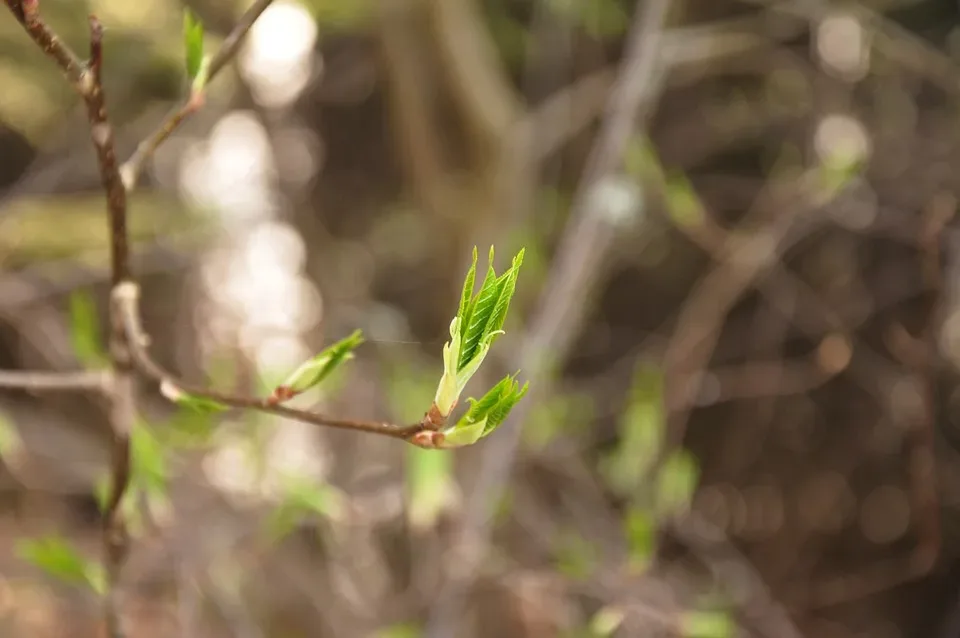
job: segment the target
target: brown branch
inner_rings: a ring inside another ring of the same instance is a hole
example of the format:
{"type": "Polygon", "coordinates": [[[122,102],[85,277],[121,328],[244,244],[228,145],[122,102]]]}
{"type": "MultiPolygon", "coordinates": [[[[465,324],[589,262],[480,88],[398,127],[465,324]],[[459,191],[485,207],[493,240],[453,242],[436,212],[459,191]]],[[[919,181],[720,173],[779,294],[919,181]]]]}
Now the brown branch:
{"type": "MultiPolygon", "coordinates": [[[[103,516],[103,547],[108,585],[104,603],[104,615],[108,635],[119,638],[124,636],[117,599],[120,574],[129,551],[129,535],[121,509],[121,502],[129,486],[130,474],[130,433],[135,422],[134,383],[125,334],[112,311],[109,347],[113,379],[109,419],[113,436],[111,458],[109,493],[103,516]]],[[[118,170],[113,131],[107,113],[101,75],[103,59],[103,25],[92,14],[89,18],[90,38],[90,58],[88,65],[91,91],[85,96],[91,137],[97,156],[102,185],[106,198],[111,241],[111,280],[115,287],[131,277],[130,266],[126,191],[118,170]]]]}
{"type": "Polygon", "coordinates": [[[336,418],[272,403],[269,398],[248,397],[229,394],[198,386],[178,379],[167,371],[152,358],[148,350],[149,337],[143,329],[138,309],[139,288],[130,281],[114,289],[114,299],[130,348],[132,363],[141,373],[159,383],[168,396],[179,392],[211,400],[233,408],[249,409],[293,419],[318,426],[371,433],[404,440],[408,440],[425,428],[420,424],[404,425],[382,422],[336,418]]]}
{"type": "Polygon", "coordinates": [[[102,392],[107,390],[110,386],[110,374],[105,371],[81,371],[59,372],[37,371],[16,371],[0,370],[0,388],[9,389],[20,389],[28,391],[93,391],[102,392]]]}
{"type": "Polygon", "coordinates": [[[88,68],[91,80],[91,89],[85,100],[87,107],[92,139],[97,155],[101,177],[101,182],[106,195],[111,239],[111,261],[112,283],[116,285],[130,278],[129,261],[129,245],[126,224],[127,211],[126,192],[118,170],[113,131],[108,119],[101,79],[103,27],[95,16],[90,16],[91,56],[88,68]]]}
{"type": "Polygon", "coordinates": [[[84,64],[70,48],[48,27],[39,14],[39,0],[6,0],[7,7],[42,51],[54,60],[78,93],[82,96],[87,96],[92,88],[84,64]]]}
{"type": "MultiPolygon", "coordinates": [[[[202,104],[201,96],[192,93],[181,105],[170,111],[158,129],[148,137],[139,143],[132,155],[125,161],[120,171],[127,190],[133,190],[146,163],[161,144],[189,118],[202,104]]],[[[272,4],[273,0],[257,0],[240,18],[219,49],[210,60],[206,81],[212,80],[236,54],[245,37],[260,15],[272,4]]]]}
{"type": "Polygon", "coordinates": [[[667,404],[668,411],[682,409],[691,402],[698,407],[736,400],[802,394],[821,386],[846,369],[849,358],[838,363],[830,362],[817,362],[753,361],[742,364],[711,369],[684,379],[680,383],[687,388],[689,396],[683,397],[678,405],[667,404]],[[713,390],[707,397],[698,391],[704,377],[710,378],[713,390]]]}

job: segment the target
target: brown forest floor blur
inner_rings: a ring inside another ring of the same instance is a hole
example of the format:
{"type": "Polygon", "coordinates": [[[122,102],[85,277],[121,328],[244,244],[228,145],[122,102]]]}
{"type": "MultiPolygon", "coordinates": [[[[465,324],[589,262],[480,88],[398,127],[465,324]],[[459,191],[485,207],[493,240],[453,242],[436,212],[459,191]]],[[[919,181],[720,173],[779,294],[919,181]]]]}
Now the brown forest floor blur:
{"type": "MultiPolygon", "coordinates": [[[[959,192],[957,4],[932,0],[864,2],[847,7],[863,39],[863,68],[832,69],[828,3],[680,0],[671,4],[660,42],[658,85],[646,129],[659,162],[639,170],[645,201],[641,222],[620,226],[591,288],[576,300],[584,325],[573,324],[559,374],[537,402],[568,394],[588,395],[597,409],[541,445],[523,439],[508,478],[509,508],[497,519],[466,606],[450,636],[576,636],[597,610],[610,606],[626,611],[620,636],[672,635],[673,617],[707,592],[730,607],[745,635],[833,637],[960,636],[960,582],[954,545],[960,531],[960,425],[957,406],[956,233],[953,214],[959,192]],[[605,484],[601,461],[620,441],[620,419],[637,360],[663,362],[669,429],[699,460],[700,482],[690,518],[665,524],[654,567],[640,575],[624,570],[623,499],[605,484]],[[864,168],[832,198],[811,192],[810,173],[826,147],[856,148],[861,131],[870,147],[864,168]],[[747,242],[767,237],[767,252],[747,242]]],[[[635,6],[625,0],[543,4],[583,8],[579,17],[560,17],[528,0],[388,2],[349,29],[322,28],[316,53],[323,69],[287,109],[266,109],[240,75],[186,132],[201,137],[228,108],[251,109],[265,129],[278,165],[274,189],[307,247],[307,272],[323,296],[323,329],[310,332],[311,345],[398,312],[407,327],[359,356],[332,408],[371,417],[391,413],[387,362],[417,367],[440,352],[470,247],[495,243],[504,255],[523,244],[531,254],[510,328],[517,350],[556,253],[570,202],[603,119],[635,6]],[[316,138],[323,151],[315,177],[298,181],[286,146],[293,123],[316,138]]],[[[469,498],[427,530],[412,528],[403,512],[403,451],[397,442],[324,432],[331,481],[350,494],[356,513],[348,524],[324,523],[271,547],[254,532],[268,506],[235,503],[205,484],[198,467],[186,467],[171,496],[177,514],[149,539],[137,541],[128,574],[132,638],[179,635],[193,618],[195,636],[362,636],[397,623],[427,621],[435,638],[461,556],[455,531],[471,517],[469,498]]],[[[11,553],[14,538],[58,528],[89,548],[97,548],[97,515],[82,478],[103,458],[101,415],[90,401],[8,395],[0,405],[19,430],[84,467],[38,458],[4,478],[6,512],[0,534],[0,607],[11,623],[0,636],[94,636],[97,609],[81,594],[33,579],[11,553]],[[40,489],[23,490],[24,471],[40,489]]],[[[46,265],[45,257],[0,236],[0,368],[72,365],[61,302],[74,286],[104,286],[98,266],[46,265]]],[[[201,251],[160,243],[140,255],[149,295],[147,319],[161,357],[190,377],[206,370],[192,323],[201,251]]],[[[85,134],[17,134],[24,124],[0,120],[0,177],[9,187],[0,208],[41,192],[80,197],[98,188],[94,168],[87,167],[85,134]]],[[[145,60],[115,66],[112,91],[131,104],[120,109],[132,136],[156,122],[155,102],[170,97],[170,79],[145,60]]],[[[0,32],[0,57],[5,65],[36,64],[19,83],[39,86],[55,73],[0,32]]],[[[470,494],[492,439],[456,456],[462,493],[470,494]]],[[[230,26],[230,3],[190,2],[208,24],[230,26]]],[[[118,29],[117,46],[134,51],[152,32],[118,29]]],[[[50,109],[71,123],[74,105],[53,90],[50,109]]],[[[337,0],[307,3],[323,21],[337,0]]]]}

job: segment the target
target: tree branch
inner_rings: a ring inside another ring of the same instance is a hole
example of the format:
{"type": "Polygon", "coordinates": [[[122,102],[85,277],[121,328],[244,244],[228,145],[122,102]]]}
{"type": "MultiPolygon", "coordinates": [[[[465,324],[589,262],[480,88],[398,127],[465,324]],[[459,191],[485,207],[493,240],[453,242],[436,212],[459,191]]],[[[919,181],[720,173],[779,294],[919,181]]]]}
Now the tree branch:
{"type": "MultiPolygon", "coordinates": [[[[130,435],[136,419],[134,367],[162,381],[170,379],[147,355],[137,313],[136,285],[132,281],[127,223],[127,190],[132,188],[144,162],[191,111],[175,111],[161,129],[139,147],[122,171],[128,178],[127,183],[121,178],[101,80],[103,57],[103,28],[96,16],[90,16],[90,59],[85,66],[77,57],[42,20],[39,13],[39,0],[6,0],[7,7],[39,47],[58,64],[86,104],[91,138],[96,151],[102,186],[106,197],[111,240],[111,278],[114,290],[110,316],[110,370],[104,373],[0,373],[0,386],[28,389],[108,389],[111,401],[109,418],[113,434],[109,492],[103,514],[102,538],[107,584],[104,608],[106,631],[111,638],[123,638],[118,599],[120,574],[129,551],[129,537],[120,505],[129,485],[131,468],[130,435]]],[[[391,425],[326,419],[287,408],[260,406],[256,400],[244,400],[214,395],[214,399],[234,406],[258,409],[334,427],[376,432],[403,439],[420,427],[405,428],[391,425]]],[[[258,0],[244,15],[211,61],[208,76],[209,80],[234,56],[246,32],[273,0],[258,0]]],[[[196,109],[197,103],[194,95],[189,108],[196,109]]]]}
{"type": "Polygon", "coordinates": [[[86,98],[91,89],[91,84],[87,76],[85,66],[73,51],[48,27],[39,14],[39,0],[6,0],[7,7],[42,51],[54,60],[78,93],[86,98]]]}
{"type": "Polygon", "coordinates": [[[149,337],[143,329],[138,309],[139,290],[135,283],[128,282],[114,289],[114,302],[123,323],[123,327],[130,349],[132,363],[141,373],[159,383],[166,394],[182,393],[211,400],[233,408],[249,409],[297,420],[318,426],[371,433],[409,441],[417,433],[425,429],[421,424],[401,425],[384,422],[336,418],[272,403],[269,398],[248,397],[229,394],[194,385],[180,380],[167,371],[152,358],[148,350],[149,337]]]}
{"type": "Polygon", "coordinates": [[[101,181],[106,197],[111,236],[111,261],[112,283],[116,285],[130,278],[129,259],[129,245],[126,224],[127,211],[126,192],[118,170],[113,131],[108,119],[101,79],[103,27],[95,16],[89,16],[91,57],[88,68],[91,84],[90,93],[85,97],[92,140],[96,150],[101,176],[101,181]]]}
{"type": "Polygon", "coordinates": [[[0,388],[9,389],[20,389],[28,391],[90,391],[105,392],[110,386],[110,374],[105,371],[87,371],[65,372],[35,371],[16,371],[0,370],[0,388]]]}
{"type": "MultiPolygon", "coordinates": [[[[146,163],[162,143],[191,115],[203,104],[196,95],[191,94],[182,104],[174,108],[155,132],[139,143],[132,155],[124,163],[120,171],[127,190],[133,190],[146,163]]],[[[272,4],[273,0],[257,0],[240,18],[210,62],[207,78],[207,82],[213,79],[235,55],[250,29],[263,12],[272,4]]]]}
{"type": "MultiPolygon", "coordinates": [[[[111,313],[110,355],[113,378],[109,419],[113,436],[110,475],[110,489],[103,515],[103,546],[108,587],[106,592],[104,612],[108,635],[119,638],[124,635],[119,611],[117,582],[129,551],[129,536],[120,506],[129,485],[130,473],[130,434],[135,422],[134,382],[125,335],[115,313],[111,313]]],[[[115,287],[131,277],[127,223],[127,206],[126,191],[118,171],[113,130],[108,118],[101,76],[103,57],[103,25],[92,14],[89,18],[90,38],[90,59],[88,65],[90,91],[85,97],[91,136],[97,155],[102,185],[106,198],[111,241],[111,280],[115,287]]]]}

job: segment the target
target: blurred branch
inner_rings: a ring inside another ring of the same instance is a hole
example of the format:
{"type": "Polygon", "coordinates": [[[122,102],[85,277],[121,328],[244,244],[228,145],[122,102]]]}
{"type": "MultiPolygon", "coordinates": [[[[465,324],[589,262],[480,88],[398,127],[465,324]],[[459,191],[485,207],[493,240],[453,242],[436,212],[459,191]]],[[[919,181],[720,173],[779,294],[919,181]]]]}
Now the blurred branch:
{"type": "MultiPolygon", "coordinates": [[[[108,217],[111,230],[111,264],[112,280],[115,286],[129,277],[129,253],[126,220],[127,209],[126,192],[118,172],[112,130],[108,120],[101,79],[103,27],[95,16],[89,16],[90,58],[85,66],[80,64],[76,57],[44,23],[40,17],[38,0],[15,2],[8,0],[7,5],[41,49],[56,60],[86,105],[91,137],[96,151],[103,189],[106,196],[108,217]]],[[[117,604],[116,584],[128,551],[128,534],[119,507],[129,481],[129,433],[135,417],[133,405],[133,382],[130,369],[125,358],[125,342],[123,332],[114,324],[111,331],[111,377],[109,381],[111,392],[110,422],[114,437],[111,457],[110,492],[103,516],[103,542],[108,585],[104,608],[104,618],[108,634],[117,637],[123,636],[117,604]]],[[[22,374],[20,387],[27,387],[38,380],[34,375],[22,374]]],[[[62,383],[73,379],[65,376],[58,380],[62,383]]]]}
{"type": "Polygon", "coordinates": [[[921,250],[923,277],[932,294],[932,306],[920,340],[913,341],[904,328],[899,337],[906,365],[913,370],[922,387],[922,411],[907,423],[907,468],[910,490],[912,521],[916,529],[916,545],[907,556],[882,561],[859,573],[846,574],[817,588],[812,595],[811,606],[817,607],[833,605],[888,590],[901,584],[927,575],[936,565],[943,542],[941,527],[934,444],[937,413],[937,335],[945,318],[944,287],[941,257],[941,247],[944,229],[955,213],[957,201],[952,194],[944,193],[929,202],[917,240],[921,250]]]}
{"type": "Polygon", "coordinates": [[[418,33],[417,17],[409,7],[398,7],[394,12],[384,12],[379,29],[383,63],[390,89],[391,111],[397,119],[396,131],[399,138],[399,144],[406,154],[401,163],[418,196],[429,211],[436,217],[451,209],[455,200],[451,179],[445,168],[444,146],[436,128],[436,106],[432,96],[436,93],[435,80],[424,72],[422,60],[427,54],[418,33]]]}
{"type": "Polygon", "coordinates": [[[429,9],[433,24],[433,34],[438,44],[441,64],[447,75],[447,82],[453,89],[453,94],[481,146],[497,150],[502,146],[505,132],[519,118],[523,108],[500,61],[483,17],[475,0],[429,0],[429,9]]]}
{"type": "MultiPolygon", "coordinates": [[[[781,396],[808,392],[822,385],[845,369],[847,365],[824,365],[814,362],[752,361],[740,365],[715,368],[688,378],[683,382],[693,396],[697,405],[701,407],[711,404],[741,399],[768,396],[781,396]],[[711,390],[706,397],[698,391],[704,377],[711,378],[711,390]]],[[[676,406],[668,405],[668,409],[672,409],[676,406]]]]}
{"type": "Polygon", "coordinates": [[[801,638],[802,634],[792,620],[788,611],[771,596],[771,592],[749,560],[740,553],[723,531],[695,512],[670,520],[670,530],[680,538],[711,571],[717,579],[732,592],[738,592],[744,616],[752,621],[759,635],[771,638],[801,638]]]}
{"type": "MultiPolygon", "coordinates": [[[[582,321],[603,260],[616,234],[615,223],[595,196],[597,187],[620,170],[627,145],[641,122],[645,121],[660,92],[663,75],[659,68],[659,51],[663,26],[671,0],[649,0],[636,11],[626,47],[626,51],[606,113],[606,119],[587,160],[586,168],[574,197],[569,219],[558,249],[555,264],[548,277],[538,311],[531,322],[517,366],[532,377],[542,379],[536,391],[543,391],[554,363],[564,357],[582,321]]],[[[489,527],[489,507],[507,479],[519,442],[520,431],[516,424],[522,422],[535,402],[532,397],[515,408],[511,426],[500,436],[492,439],[484,450],[478,483],[471,495],[459,541],[466,546],[486,537],[489,527]]],[[[474,577],[475,564],[468,564],[444,587],[426,629],[426,637],[437,638],[454,635],[466,592],[474,577]]]]}
{"type": "Polygon", "coordinates": [[[52,372],[40,371],[12,371],[0,370],[0,388],[15,389],[30,391],[89,391],[104,392],[109,388],[110,380],[110,375],[102,371],[52,372]]]}
{"type": "MultiPolygon", "coordinates": [[[[960,67],[948,56],[938,51],[918,36],[878,12],[885,8],[881,2],[877,9],[864,6],[860,3],[845,3],[843,9],[865,26],[870,26],[874,46],[889,57],[927,79],[955,97],[960,96],[960,67]]],[[[820,0],[808,1],[748,0],[750,4],[766,8],[777,13],[801,17],[812,23],[821,20],[836,8],[834,4],[820,0]]]]}
{"type": "MultiPolygon", "coordinates": [[[[133,153],[123,164],[120,171],[127,190],[133,190],[146,163],[161,144],[181,126],[184,121],[202,105],[202,95],[191,94],[184,103],[172,110],[157,130],[139,144],[133,153]]],[[[233,59],[247,34],[261,14],[272,4],[273,0],[257,0],[240,18],[210,62],[207,78],[208,83],[233,59]]]]}
{"type": "Polygon", "coordinates": [[[407,441],[423,427],[419,424],[403,426],[384,422],[340,419],[275,404],[268,398],[245,397],[219,392],[184,382],[168,372],[151,357],[147,348],[149,338],[142,327],[138,308],[139,290],[135,284],[128,282],[115,289],[113,297],[126,336],[130,344],[133,365],[143,374],[171,391],[179,391],[192,396],[205,398],[230,407],[255,410],[320,426],[378,434],[407,441]]]}

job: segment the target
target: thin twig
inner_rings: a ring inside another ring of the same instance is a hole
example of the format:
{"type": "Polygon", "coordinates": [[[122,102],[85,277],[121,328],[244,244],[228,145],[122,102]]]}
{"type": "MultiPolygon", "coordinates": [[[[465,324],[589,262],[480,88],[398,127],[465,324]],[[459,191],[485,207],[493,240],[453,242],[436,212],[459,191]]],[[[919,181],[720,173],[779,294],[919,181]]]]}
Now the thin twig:
{"type": "Polygon", "coordinates": [[[98,158],[102,184],[106,197],[111,236],[111,262],[112,284],[116,285],[130,278],[129,261],[129,245],[126,225],[127,209],[126,192],[118,170],[113,131],[108,119],[101,79],[103,27],[95,16],[90,16],[91,55],[88,69],[91,80],[91,89],[85,100],[87,105],[91,134],[98,158]]]}
{"type": "Polygon", "coordinates": [[[936,566],[943,542],[939,507],[934,442],[937,413],[937,335],[943,324],[945,313],[941,247],[945,227],[955,213],[956,201],[950,194],[941,194],[931,202],[918,237],[922,274],[932,298],[932,305],[919,343],[923,349],[919,355],[908,356],[907,365],[913,368],[922,388],[922,411],[907,424],[907,466],[912,519],[915,529],[916,543],[909,554],[884,560],[860,572],[847,573],[816,588],[811,595],[806,609],[815,609],[864,598],[925,576],[936,566]]]}
{"type": "Polygon", "coordinates": [[[385,422],[345,419],[337,418],[271,403],[268,398],[248,397],[229,394],[198,386],[178,379],[157,363],[151,356],[147,348],[149,339],[142,326],[138,309],[139,290],[135,284],[128,282],[114,289],[114,301],[123,323],[123,327],[130,346],[132,363],[141,373],[159,383],[167,394],[179,392],[211,400],[233,408],[249,409],[293,419],[319,426],[365,432],[406,440],[424,428],[421,424],[401,425],[385,422]]]}
{"type": "MultiPolygon", "coordinates": [[[[132,155],[122,164],[121,173],[127,189],[133,190],[146,163],[161,144],[191,115],[198,109],[200,103],[195,95],[191,95],[180,105],[170,111],[158,129],[148,137],[139,143],[132,155]]],[[[273,0],[257,0],[240,18],[219,49],[211,59],[207,76],[207,82],[213,79],[235,55],[250,29],[263,12],[272,4],[273,0]]]]}
{"type": "MultiPolygon", "coordinates": [[[[104,603],[105,621],[108,635],[118,638],[124,636],[118,599],[120,574],[129,552],[129,535],[121,509],[121,502],[129,486],[130,472],[130,434],[135,421],[134,383],[125,334],[117,320],[116,313],[112,312],[109,345],[113,379],[109,419],[113,436],[111,458],[109,493],[103,516],[103,546],[108,587],[104,603]]],[[[108,118],[101,76],[103,57],[103,25],[92,14],[89,18],[90,38],[90,56],[88,72],[91,83],[89,93],[85,97],[92,140],[96,151],[102,186],[106,197],[111,240],[111,279],[114,287],[130,278],[129,240],[127,228],[127,208],[126,191],[118,171],[113,130],[108,118]]]]}
{"type": "Polygon", "coordinates": [[[108,389],[110,385],[110,374],[106,371],[71,371],[67,372],[45,371],[20,371],[0,370],[0,388],[9,389],[20,389],[28,391],[93,391],[102,392],[108,389]]]}
{"type": "Polygon", "coordinates": [[[8,8],[41,50],[55,61],[63,73],[81,96],[87,96],[91,89],[91,84],[86,74],[86,70],[83,63],[64,41],[51,30],[41,18],[39,12],[39,0],[5,0],[8,8]]]}

